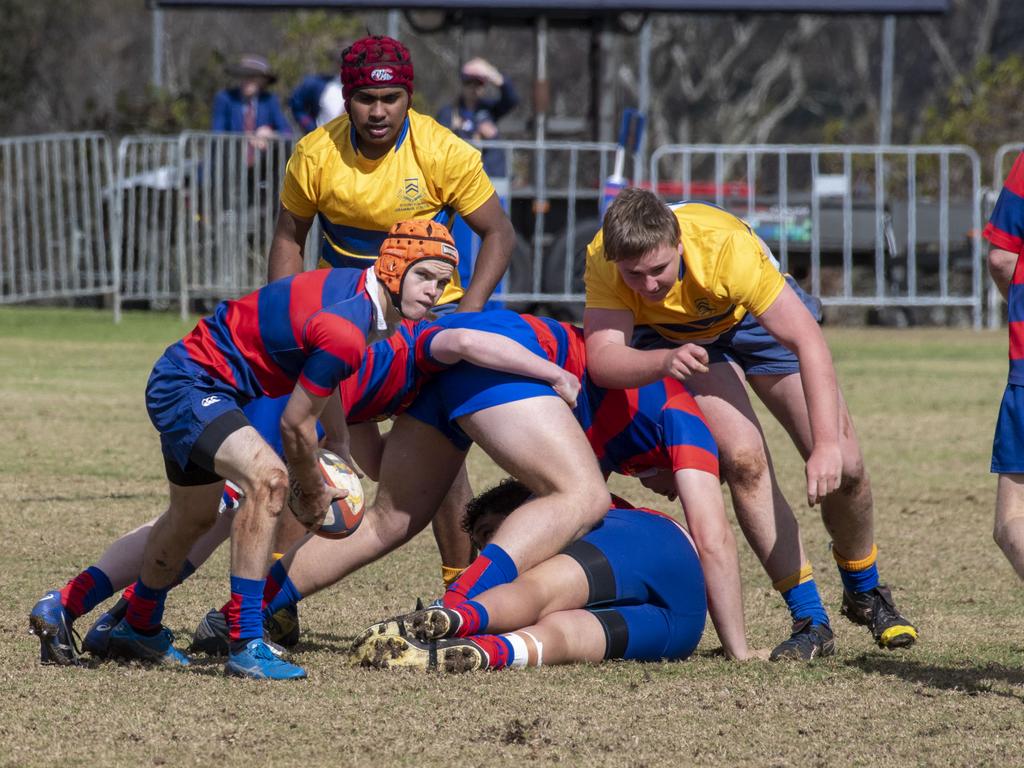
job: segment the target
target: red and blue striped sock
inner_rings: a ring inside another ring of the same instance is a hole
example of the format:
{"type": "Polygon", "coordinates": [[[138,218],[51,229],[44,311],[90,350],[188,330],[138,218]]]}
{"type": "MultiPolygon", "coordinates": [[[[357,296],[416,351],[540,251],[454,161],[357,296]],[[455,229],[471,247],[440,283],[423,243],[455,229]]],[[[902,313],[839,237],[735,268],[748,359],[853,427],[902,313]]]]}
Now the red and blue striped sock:
{"type": "MultiPolygon", "coordinates": [[[[130,601],[136,585],[133,583],[124,589],[118,602],[109,612],[117,619],[123,618],[127,605],[130,601]]],[[[168,588],[168,591],[181,583],[195,572],[196,568],[190,561],[186,559],[177,578],[168,588]]]]}
{"type": "Polygon", "coordinates": [[[156,634],[161,629],[165,600],[170,588],[153,589],[145,585],[140,578],[136,583],[124,619],[132,629],[141,634],[148,635],[156,634]]]}
{"type": "Polygon", "coordinates": [[[469,638],[484,650],[488,658],[488,668],[495,669],[505,668],[511,665],[514,659],[514,650],[511,642],[505,636],[485,634],[473,636],[469,638]]]}
{"type": "Polygon", "coordinates": [[[270,569],[263,594],[263,616],[271,616],[283,607],[295,605],[303,598],[288,575],[285,567],[279,559],[270,569]]]}
{"type": "Polygon", "coordinates": [[[454,637],[467,637],[486,630],[489,620],[489,616],[485,607],[477,601],[467,600],[451,608],[460,616],[460,623],[454,637]]]}
{"type": "Polygon", "coordinates": [[[453,608],[463,602],[473,598],[490,588],[511,582],[518,576],[518,571],[513,559],[499,546],[491,542],[484,548],[473,562],[447,590],[443,599],[444,607],[453,608]]]}
{"type": "Polygon", "coordinates": [[[263,630],[261,608],[265,579],[248,579],[232,575],[230,579],[231,587],[231,597],[225,614],[228,622],[229,636],[233,650],[237,650],[253,639],[263,638],[263,630]]]}
{"type": "Polygon", "coordinates": [[[109,579],[105,573],[95,566],[90,566],[68,582],[61,592],[61,602],[71,619],[75,619],[91,611],[96,605],[113,595],[113,588],[109,579]]]}

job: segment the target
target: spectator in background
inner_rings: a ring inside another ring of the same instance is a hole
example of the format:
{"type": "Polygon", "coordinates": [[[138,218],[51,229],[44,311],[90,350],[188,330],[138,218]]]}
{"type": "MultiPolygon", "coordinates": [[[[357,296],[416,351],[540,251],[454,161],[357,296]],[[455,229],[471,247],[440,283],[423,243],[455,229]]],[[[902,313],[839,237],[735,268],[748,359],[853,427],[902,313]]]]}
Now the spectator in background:
{"type": "MultiPolygon", "coordinates": [[[[277,96],[266,89],[278,79],[265,58],[247,53],[227,69],[228,74],[238,80],[237,86],[222,90],[216,94],[213,107],[212,130],[216,132],[241,132],[254,134],[262,140],[278,134],[290,135],[292,130],[282,110],[277,96]]],[[[253,142],[254,149],[263,149],[259,142],[253,142]]]]}
{"type": "Polygon", "coordinates": [[[296,122],[304,134],[308,133],[320,126],[338,117],[345,112],[340,74],[313,74],[303,78],[289,98],[289,107],[296,122]]]}
{"type": "MultiPolygon", "coordinates": [[[[438,122],[448,127],[461,138],[472,140],[488,140],[498,138],[497,121],[516,107],[519,102],[519,97],[510,80],[501,74],[492,64],[481,58],[474,58],[464,64],[461,71],[462,88],[458,100],[453,104],[442,108],[437,116],[438,122]],[[498,98],[484,98],[488,84],[496,87],[499,92],[498,98]]],[[[505,151],[496,149],[482,151],[484,169],[491,179],[508,177],[505,151]]]]}

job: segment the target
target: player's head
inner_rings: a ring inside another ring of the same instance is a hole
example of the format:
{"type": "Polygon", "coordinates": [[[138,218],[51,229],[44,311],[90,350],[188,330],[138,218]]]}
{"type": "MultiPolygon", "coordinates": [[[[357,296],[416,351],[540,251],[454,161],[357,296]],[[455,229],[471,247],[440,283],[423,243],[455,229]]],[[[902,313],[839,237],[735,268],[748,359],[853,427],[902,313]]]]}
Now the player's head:
{"type": "Polygon", "coordinates": [[[443,224],[429,220],[406,220],[393,225],[382,245],[374,266],[375,275],[387,291],[395,307],[403,317],[414,320],[421,319],[438,301],[458,265],[458,252],[451,234],[443,224]]]}
{"type": "Polygon", "coordinates": [[[515,478],[506,478],[502,482],[477,496],[467,504],[461,527],[470,537],[475,547],[480,550],[489,542],[505,518],[530,498],[532,491],[515,478]]]}
{"type": "Polygon", "coordinates": [[[614,262],[627,286],[648,301],[662,300],[678,278],[679,266],[682,250],[678,220],[672,210],[651,191],[631,188],[622,191],[610,205],[605,215],[602,227],[604,253],[608,260],[614,262]]]}
{"type": "Polygon", "coordinates": [[[380,151],[390,149],[395,143],[406,118],[413,90],[413,64],[408,49],[398,41],[386,36],[368,36],[358,40],[341,53],[341,77],[345,106],[362,148],[380,151]]]}

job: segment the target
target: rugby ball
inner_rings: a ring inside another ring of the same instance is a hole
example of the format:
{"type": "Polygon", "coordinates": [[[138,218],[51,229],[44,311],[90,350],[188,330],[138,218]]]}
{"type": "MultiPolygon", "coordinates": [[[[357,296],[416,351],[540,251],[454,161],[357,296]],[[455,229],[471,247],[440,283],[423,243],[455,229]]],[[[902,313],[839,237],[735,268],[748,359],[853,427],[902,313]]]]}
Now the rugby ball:
{"type": "Polygon", "coordinates": [[[333,502],[327,512],[322,524],[314,533],[329,539],[342,539],[355,532],[362,520],[364,508],[364,494],[358,475],[341,457],[331,451],[320,449],[318,455],[320,469],[326,484],[330,487],[348,489],[348,495],[344,498],[333,502]]]}

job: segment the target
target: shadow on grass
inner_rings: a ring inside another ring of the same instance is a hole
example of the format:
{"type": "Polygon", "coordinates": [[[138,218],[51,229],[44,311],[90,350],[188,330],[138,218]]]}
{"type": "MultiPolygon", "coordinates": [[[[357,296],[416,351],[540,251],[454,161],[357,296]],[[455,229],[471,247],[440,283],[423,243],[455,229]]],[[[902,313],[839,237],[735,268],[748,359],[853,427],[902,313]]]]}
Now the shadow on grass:
{"type": "Polygon", "coordinates": [[[905,681],[930,688],[960,692],[970,695],[991,694],[1024,701],[1024,691],[998,690],[993,686],[997,683],[1024,688],[1024,669],[993,663],[977,666],[940,665],[905,659],[868,654],[863,654],[844,663],[848,666],[857,668],[866,673],[899,677],[905,681]]]}
{"type": "Polygon", "coordinates": [[[348,654],[357,635],[341,635],[332,633],[304,630],[297,645],[288,650],[298,653],[322,651],[332,653],[348,654]]]}

